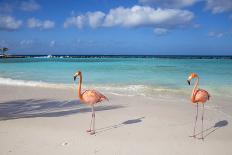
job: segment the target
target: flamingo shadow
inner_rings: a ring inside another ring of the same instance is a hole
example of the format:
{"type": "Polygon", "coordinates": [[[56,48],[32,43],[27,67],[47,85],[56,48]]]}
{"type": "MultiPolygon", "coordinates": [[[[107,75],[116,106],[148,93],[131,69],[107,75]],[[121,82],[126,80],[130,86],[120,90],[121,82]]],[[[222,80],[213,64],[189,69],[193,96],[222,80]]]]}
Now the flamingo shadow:
{"type": "MultiPolygon", "coordinates": [[[[78,113],[82,113],[91,112],[91,108],[83,104],[82,105],[80,101],[75,100],[67,101],[68,100],[60,101],[46,99],[38,100],[30,99],[26,99],[28,100],[19,100],[6,102],[4,103],[0,103],[0,121],[16,119],[25,118],[47,117],[59,117],[73,115],[78,113]]],[[[96,106],[95,111],[113,110],[114,109],[122,108],[124,106],[118,105],[98,105],[100,106],[96,106]]]]}
{"type": "Polygon", "coordinates": [[[207,137],[216,131],[217,130],[228,125],[229,124],[227,120],[223,120],[221,121],[220,121],[216,123],[212,126],[207,129],[203,130],[203,132],[197,133],[196,136],[202,134],[200,133],[204,133],[206,134],[202,137],[205,138],[207,137]]]}
{"type": "Polygon", "coordinates": [[[129,125],[138,123],[142,122],[142,118],[143,119],[146,117],[142,117],[135,119],[127,120],[118,124],[113,125],[97,129],[96,128],[96,133],[106,132],[107,131],[121,127],[126,126],[124,125],[129,125]]]}

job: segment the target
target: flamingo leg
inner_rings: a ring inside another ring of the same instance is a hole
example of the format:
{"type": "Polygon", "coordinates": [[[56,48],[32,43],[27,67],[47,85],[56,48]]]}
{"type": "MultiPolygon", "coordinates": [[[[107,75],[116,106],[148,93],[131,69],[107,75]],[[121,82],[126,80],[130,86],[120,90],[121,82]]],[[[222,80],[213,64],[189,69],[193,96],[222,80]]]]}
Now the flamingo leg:
{"type": "Polygon", "coordinates": [[[204,128],[203,124],[204,118],[204,103],[201,105],[203,106],[202,117],[202,128],[201,135],[201,139],[204,140],[203,133],[204,128]]]}
{"type": "Polygon", "coordinates": [[[196,138],[195,129],[196,131],[196,125],[198,117],[198,104],[197,102],[196,110],[196,114],[194,126],[193,135],[192,137],[196,138]]]}
{"type": "Polygon", "coordinates": [[[90,127],[87,131],[87,132],[91,132],[93,130],[91,130],[93,118],[93,111],[92,113],[91,122],[90,123],[90,127]]]}
{"type": "Polygon", "coordinates": [[[95,114],[94,105],[92,105],[93,117],[93,128],[91,129],[93,129],[91,133],[90,132],[91,135],[95,134],[95,114]]]}
{"type": "Polygon", "coordinates": [[[93,105],[92,108],[92,115],[90,125],[89,131],[88,129],[87,132],[91,132],[92,130],[91,131],[92,127],[92,124],[94,115],[93,110],[93,105]]]}

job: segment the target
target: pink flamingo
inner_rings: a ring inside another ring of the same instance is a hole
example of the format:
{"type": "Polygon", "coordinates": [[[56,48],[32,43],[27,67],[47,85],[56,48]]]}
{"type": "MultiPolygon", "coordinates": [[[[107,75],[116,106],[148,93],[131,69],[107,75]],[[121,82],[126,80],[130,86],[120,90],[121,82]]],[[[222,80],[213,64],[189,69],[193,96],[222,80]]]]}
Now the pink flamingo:
{"type": "Polygon", "coordinates": [[[187,81],[190,86],[190,84],[191,80],[195,78],[197,78],[196,83],[195,81],[195,85],[192,91],[191,98],[192,103],[197,103],[196,110],[196,116],[194,128],[193,132],[193,136],[190,136],[196,138],[195,130],[196,128],[196,124],[198,116],[198,103],[201,103],[203,108],[202,113],[202,127],[201,136],[203,136],[199,139],[204,139],[203,134],[203,127],[204,111],[204,105],[206,101],[210,99],[210,95],[206,90],[200,89],[198,88],[199,82],[199,77],[196,73],[192,73],[189,77],[187,81]]]}
{"type": "Polygon", "coordinates": [[[82,75],[81,71],[77,71],[79,72],[75,73],[74,78],[74,82],[79,75],[80,78],[78,86],[78,96],[81,102],[85,103],[86,104],[91,106],[92,108],[92,116],[90,125],[90,129],[86,131],[89,132],[90,132],[91,135],[95,134],[95,115],[94,104],[101,102],[104,100],[110,101],[108,99],[108,98],[99,92],[95,90],[86,90],[82,92],[81,90],[82,80],[82,75]]]}

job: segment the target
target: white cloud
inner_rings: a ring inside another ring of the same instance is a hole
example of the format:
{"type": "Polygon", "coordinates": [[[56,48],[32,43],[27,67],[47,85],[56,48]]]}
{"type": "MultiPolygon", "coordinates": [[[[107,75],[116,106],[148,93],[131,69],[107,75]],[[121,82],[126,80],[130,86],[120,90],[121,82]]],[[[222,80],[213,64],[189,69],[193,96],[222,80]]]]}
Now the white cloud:
{"type": "Polygon", "coordinates": [[[102,12],[98,11],[98,12],[91,13],[90,11],[88,14],[88,21],[90,26],[93,27],[99,27],[102,23],[105,16],[106,15],[102,12]]]}
{"type": "Polygon", "coordinates": [[[154,31],[155,34],[160,35],[164,35],[168,33],[170,31],[168,29],[162,28],[155,28],[154,31]]]}
{"type": "Polygon", "coordinates": [[[75,18],[75,16],[67,18],[64,23],[64,27],[67,28],[73,26],[77,26],[75,27],[82,28],[85,24],[86,23],[87,24],[85,20],[86,17],[85,17],[82,15],[78,16],[76,16],[75,18]]]}
{"type": "Polygon", "coordinates": [[[232,0],[207,0],[206,8],[207,10],[211,10],[213,14],[221,13],[229,11],[232,11],[232,0]]]}
{"type": "Polygon", "coordinates": [[[19,29],[22,24],[22,21],[21,20],[17,20],[13,17],[9,15],[0,15],[0,30],[6,30],[10,31],[11,30],[15,30],[19,29]]]}
{"type": "Polygon", "coordinates": [[[12,12],[17,10],[28,11],[35,11],[40,9],[42,7],[34,0],[24,0],[18,1],[20,0],[15,1],[10,0],[6,1],[0,2],[0,13],[12,13],[12,12]]]}
{"type": "Polygon", "coordinates": [[[43,29],[50,29],[54,27],[55,26],[55,22],[54,22],[50,20],[45,20],[43,23],[43,29]]]}
{"type": "Polygon", "coordinates": [[[20,7],[21,10],[26,11],[35,11],[40,9],[40,5],[34,0],[29,0],[27,1],[22,1],[20,7]]]}
{"type": "Polygon", "coordinates": [[[208,33],[208,36],[211,37],[220,38],[224,36],[224,33],[222,32],[214,32],[212,31],[208,33]]]}
{"type": "Polygon", "coordinates": [[[96,12],[87,12],[86,14],[77,16],[74,16],[67,18],[65,22],[64,23],[64,27],[66,28],[71,26],[75,26],[79,28],[83,28],[85,26],[89,26],[93,28],[95,28],[101,26],[102,23],[105,16],[106,15],[102,12],[98,11],[96,12]]]}
{"type": "Polygon", "coordinates": [[[57,43],[55,42],[57,41],[54,40],[50,41],[50,42],[49,46],[51,47],[55,47],[53,46],[57,43]]]}
{"type": "Polygon", "coordinates": [[[208,10],[211,10],[213,14],[220,13],[230,11],[232,11],[232,0],[140,0],[138,1],[142,4],[148,5],[159,6],[169,8],[180,8],[192,6],[197,3],[200,2],[205,2],[207,11],[208,10]]]}
{"type": "Polygon", "coordinates": [[[55,23],[53,21],[49,20],[42,21],[38,19],[34,18],[30,18],[29,20],[28,18],[27,24],[29,28],[38,28],[42,30],[43,29],[50,29],[54,27],[55,25],[55,23]]]}
{"type": "Polygon", "coordinates": [[[74,26],[78,28],[83,28],[84,26],[95,27],[111,27],[115,26],[128,27],[136,27],[147,26],[154,27],[158,26],[165,27],[172,27],[184,25],[189,23],[193,20],[194,16],[192,12],[184,10],[176,9],[160,9],[162,8],[155,9],[151,7],[147,6],[138,6],[136,5],[131,8],[117,7],[119,8],[112,9],[106,14],[102,12],[99,11],[95,12],[88,12],[84,14],[78,16],[74,16],[66,19],[64,23],[64,27],[66,28],[72,26],[74,26]]]}
{"type": "Polygon", "coordinates": [[[111,9],[108,15],[106,16],[104,25],[107,26],[121,26],[128,27],[149,26],[166,26],[164,27],[170,26],[183,25],[188,23],[194,18],[194,14],[192,12],[183,10],[175,9],[159,9],[161,8],[156,9],[146,6],[148,7],[140,6],[135,6],[131,8],[126,8],[120,7],[115,9],[111,9]]]}
{"type": "Polygon", "coordinates": [[[191,6],[195,4],[197,2],[201,0],[139,0],[140,3],[145,4],[153,5],[172,8],[178,8],[191,6]]]}

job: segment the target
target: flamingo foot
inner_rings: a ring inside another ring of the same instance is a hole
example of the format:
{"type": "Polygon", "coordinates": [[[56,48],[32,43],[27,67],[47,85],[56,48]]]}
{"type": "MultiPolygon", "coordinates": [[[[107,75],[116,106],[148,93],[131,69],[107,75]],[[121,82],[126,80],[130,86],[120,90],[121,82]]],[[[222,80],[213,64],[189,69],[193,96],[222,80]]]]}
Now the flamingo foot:
{"type": "Polygon", "coordinates": [[[196,138],[196,135],[191,135],[193,136],[189,136],[189,137],[196,138]]]}
{"type": "Polygon", "coordinates": [[[85,131],[87,132],[91,132],[93,130],[89,129],[87,130],[85,131]]]}
{"type": "Polygon", "coordinates": [[[202,138],[197,138],[200,140],[204,141],[204,137],[200,137],[202,138]]]}
{"type": "Polygon", "coordinates": [[[95,133],[95,131],[93,131],[89,133],[91,134],[89,135],[94,135],[95,133]]]}

